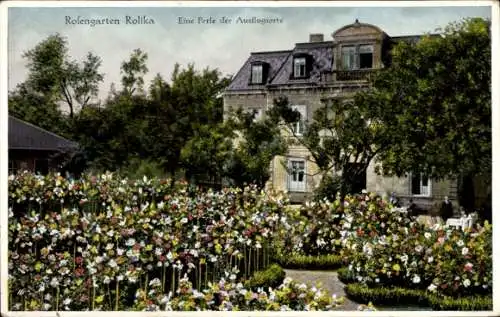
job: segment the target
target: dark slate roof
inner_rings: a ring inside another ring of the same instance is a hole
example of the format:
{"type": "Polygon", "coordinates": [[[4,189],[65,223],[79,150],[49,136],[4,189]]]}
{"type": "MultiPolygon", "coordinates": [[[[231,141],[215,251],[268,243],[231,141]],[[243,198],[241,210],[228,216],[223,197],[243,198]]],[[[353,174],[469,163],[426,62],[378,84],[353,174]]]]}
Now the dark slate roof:
{"type": "Polygon", "coordinates": [[[275,51],[273,52],[263,52],[251,53],[250,57],[236,75],[231,83],[227,89],[230,90],[256,90],[261,89],[265,87],[265,85],[249,85],[251,73],[251,64],[255,62],[264,62],[270,64],[268,79],[272,79],[276,74],[279,70],[292,51],[275,51]]]}
{"type": "Polygon", "coordinates": [[[308,84],[319,82],[321,72],[331,69],[333,54],[333,42],[329,41],[327,42],[305,43],[298,43],[293,50],[285,51],[262,52],[252,53],[250,57],[236,75],[226,91],[251,90],[256,90],[263,89],[266,85],[249,85],[251,73],[251,63],[260,61],[270,64],[269,74],[267,80],[267,85],[308,84]],[[298,53],[307,53],[313,56],[313,66],[310,77],[306,79],[290,79],[293,66],[292,60],[293,56],[298,53]]]}
{"type": "MultiPolygon", "coordinates": [[[[321,73],[332,69],[333,61],[333,41],[324,41],[326,42],[297,43],[293,50],[285,51],[257,52],[252,53],[243,66],[236,75],[231,83],[225,91],[232,91],[259,90],[263,89],[267,86],[278,86],[299,84],[308,85],[314,85],[320,82],[321,78],[321,73]],[[313,56],[313,66],[309,78],[303,79],[292,79],[290,76],[293,70],[293,56],[298,53],[306,53],[313,56]],[[251,68],[251,64],[258,61],[265,62],[270,64],[270,69],[266,84],[260,85],[250,84],[251,68]]],[[[404,36],[388,37],[393,44],[402,41],[409,43],[415,43],[425,35],[411,35],[409,36],[404,36]]],[[[438,34],[430,34],[430,36],[441,36],[438,34]]]]}
{"type": "Polygon", "coordinates": [[[276,76],[269,84],[273,85],[308,84],[318,84],[321,78],[321,73],[327,71],[331,70],[333,62],[333,42],[322,42],[320,43],[300,43],[296,45],[292,53],[288,57],[285,63],[276,76]],[[312,69],[309,77],[304,79],[289,79],[293,71],[293,60],[292,62],[293,54],[306,53],[312,55],[313,61],[312,69]]]}
{"type": "Polygon", "coordinates": [[[72,141],[66,139],[58,135],[43,129],[39,127],[9,115],[8,130],[8,135],[9,149],[38,150],[55,151],[71,149],[76,149],[79,145],[72,141]]]}

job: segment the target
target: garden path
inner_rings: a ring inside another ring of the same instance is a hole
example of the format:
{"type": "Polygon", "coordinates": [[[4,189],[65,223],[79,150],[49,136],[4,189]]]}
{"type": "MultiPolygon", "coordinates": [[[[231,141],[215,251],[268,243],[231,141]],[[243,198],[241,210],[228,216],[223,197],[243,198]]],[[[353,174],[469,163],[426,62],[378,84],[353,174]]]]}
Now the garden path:
{"type": "Polygon", "coordinates": [[[286,275],[287,276],[298,282],[307,283],[311,285],[315,285],[318,281],[322,284],[322,288],[326,290],[331,294],[335,294],[339,297],[343,296],[345,300],[343,305],[339,307],[339,310],[343,310],[350,311],[358,309],[359,304],[347,298],[344,291],[344,285],[338,278],[337,272],[333,271],[317,271],[295,270],[285,269],[286,275]]]}
{"type": "MultiPolygon", "coordinates": [[[[296,270],[285,269],[286,277],[289,277],[298,282],[314,285],[318,282],[322,283],[322,288],[326,290],[331,294],[335,294],[339,297],[344,296],[344,304],[339,307],[338,310],[349,311],[357,311],[360,304],[368,304],[366,303],[358,303],[349,299],[344,292],[344,284],[339,280],[337,272],[333,271],[318,271],[296,270]]],[[[410,306],[379,307],[375,305],[375,309],[382,311],[427,311],[432,310],[428,307],[410,306]]]]}

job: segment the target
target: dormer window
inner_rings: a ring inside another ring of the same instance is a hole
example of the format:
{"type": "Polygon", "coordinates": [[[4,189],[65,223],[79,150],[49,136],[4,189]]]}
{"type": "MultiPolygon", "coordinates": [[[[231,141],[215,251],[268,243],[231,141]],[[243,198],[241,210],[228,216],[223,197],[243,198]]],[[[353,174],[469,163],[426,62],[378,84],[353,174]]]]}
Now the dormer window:
{"type": "Polygon", "coordinates": [[[297,53],[293,55],[292,63],[293,61],[292,70],[290,74],[290,79],[301,79],[308,78],[311,74],[313,67],[313,56],[309,54],[305,53],[297,53]]]}
{"type": "Polygon", "coordinates": [[[306,58],[304,57],[297,57],[295,58],[294,59],[294,77],[297,78],[306,77],[306,58]]]}
{"type": "Polygon", "coordinates": [[[270,66],[268,63],[261,61],[255,61],[251,63],[249,82],[250,85],[259,85],[266,84],[270,66]]]}
{"type": "Polygon", "coordinates": [[[373,45],[360,45],[359,48],[359,68],[362,69],[371,69],[373,66],[373,45]]]}
{"type": "Polygon", "coordinates": [[[251,83],[254,84],[262,84],[263,82],[263,65],[261,64],[259,65],[252,65],[251,72],[251,83]]]}
{"type": "Polygon", "coordinates": [[[369,69],[373,68],[373,45],[350,45],[348,46],[342,46],[341,51],[341,57],[342,69],[345,70],[369,69]]]}

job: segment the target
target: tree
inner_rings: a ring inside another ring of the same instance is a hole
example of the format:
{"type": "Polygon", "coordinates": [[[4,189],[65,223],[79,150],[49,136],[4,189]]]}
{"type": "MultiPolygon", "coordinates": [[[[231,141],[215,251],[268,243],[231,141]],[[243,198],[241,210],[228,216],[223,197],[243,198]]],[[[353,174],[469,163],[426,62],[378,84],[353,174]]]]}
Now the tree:
{"type": "Polygon", "coordinates": [[[361,95],[355,95],[351,98],[342,100],[334,99],[324,102],[324,106],[316,110],[310,122],[303,122],[305,132],[301,135],[297,135],[291,124],[298,122],[301,115],[296,111],[291,109],[286,98],[281,98],[275,101],[275,105],[272,109],[272,116],[281,120],[283,126],[290,136],[289,143],[294,144],[299,144],[305,147],[311,155],[313,162],[317,165],[324,180],[329,180],[328,176],[333,172],[337,173],[338,190],[342,201],[347,193],[353,190],[352,186],[366,171],[371,161],[388,146],[390,141],[386,136],[386,128],[381,122],[381,116],[387,109],[384,103],[372,103],[361,95]]]}
{"type": "Polygon", "coordinates": [[[122,78],[121,80],[124,93],[130,96],[136,91],[141,92],[143,88],[144,82],[143,76],[149,71],[146,64],[148,57],[147,53],[143,53],[141,49],[135,49],[130,56],[129,60],[122,62],[121,67],[122,78]]]}
{"type": "MultiPolygon", "coordinates": [[[[462,20],[447,26],[440,37],[425,37],[415,45],[401,43],[392,51],[392,65],[379,74],[373,84],[373,89],[365,96],[375,102],[391,105],[392,110],[383,120],[393,141],[387,149],[377,157],[382,167],[381,172],[400,176],[412,172],[421,173],[435,179],[459,176],[468,184],[474,175],[491,175],[491,74],[490,23],[480,18],[462,20]]],[[[464,201],[470,201],[474,197],[470,197],[464,201]]]]}
{"type": "Polygon", "coordinates": [[[28,60],[28,77],[24,84],[28,87],[31,93],[37,94],[43,98],[46,103],[65,103],[69,109],[69,114],[72,119],[77,107],[83,108],[88,105],[92,97],[96,97],[98,93],[98,85],[103,79],[103,74],[98,72],[101,65],[101,59],[89,51],[81,66],[77,61],[71,60],[68,53],[67,40],[59,34],[55,34],[50,36],[45,40],[36,45],[33,49],[29,50],[22,56],[28,60]]]}
{"type": "Polygon", "coordinates": [[[263,188],[270,177],[270,164],[275,156],[286,154],[288,148],[285,140],[280,133],[278,122],[269,110],[261,120],[255,120],[256,112],[251,113],[245,112],[240,108],[230,113],[227,123],[233,131],[237,132],[237,142],[227,165],[226,175],[232,181],[233,185],[240,187],[251,183],[256,184],[259,188],[263,188]]]}

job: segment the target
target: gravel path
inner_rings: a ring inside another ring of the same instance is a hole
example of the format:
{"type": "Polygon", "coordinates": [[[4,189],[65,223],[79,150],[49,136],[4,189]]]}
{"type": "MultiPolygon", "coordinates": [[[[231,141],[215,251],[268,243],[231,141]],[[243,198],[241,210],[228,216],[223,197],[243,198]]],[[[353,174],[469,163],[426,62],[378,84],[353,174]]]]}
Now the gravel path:
{"type": "MultiPolygon", "coordinates": [[[[340,297],[341,296],[345,297],[344,304],[339,307],[338,310],[349,311],[357,311],[359,304],[368,304],[366,303],[358,303],[351,300],[347,297],[344,291],[344,285],[338,278],[337,272],[333,271],[318,271],[296,270],[285,269],[286,275],[296,281],[312,285],[314,285],[318,282],[322,283],[322,288],[326,290],[331,294],[335,294],[340,297]]],[[[415,306],[380,307],[375,304],[375,309],[382,311],[427,311],[431,310],[430,308],[415,306]]]]}
{"type": "Polygon", "coordinates": [[[339,280],[336,272],[332,271],[315,271],[293,270],[285,269],[286,275],[294,280],[308,284],[314,285],[318,282],[322,283],[322,288],[326,290],[331,294],[335,294],[339,297],[343,296],[345,300],[343,305],[339,307],[339,310],[343,310],[348,311],[357,310],[359,303],[354,302],[347,298],[344,291],[344,284],[339,280]]]}

